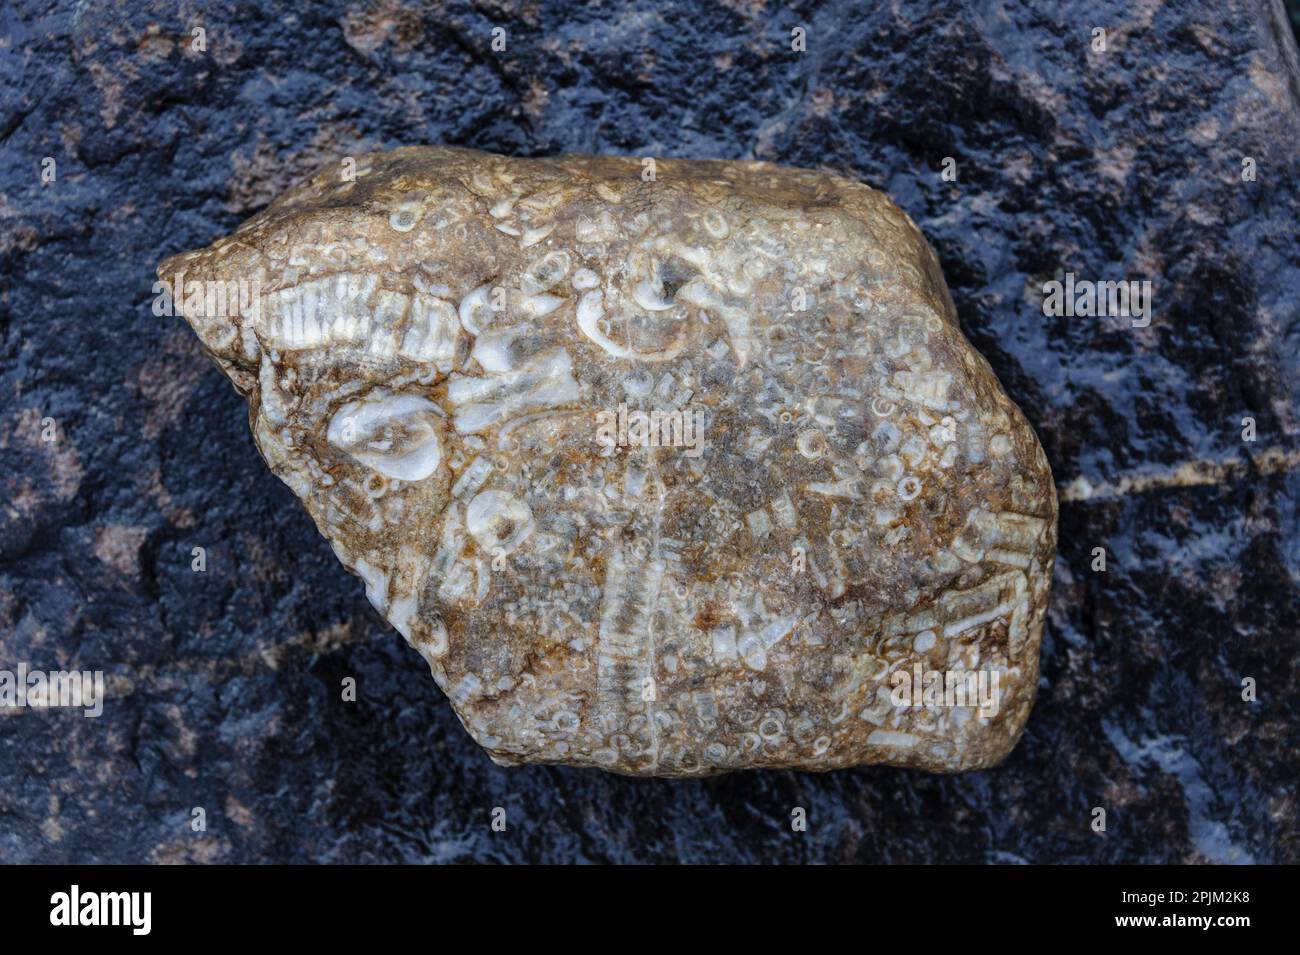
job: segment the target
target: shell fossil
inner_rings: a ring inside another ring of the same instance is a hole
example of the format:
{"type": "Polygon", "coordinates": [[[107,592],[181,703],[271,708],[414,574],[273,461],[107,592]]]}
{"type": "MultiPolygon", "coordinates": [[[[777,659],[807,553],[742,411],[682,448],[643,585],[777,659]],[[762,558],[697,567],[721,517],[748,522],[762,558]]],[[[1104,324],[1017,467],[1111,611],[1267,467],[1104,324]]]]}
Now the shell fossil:
{"type": "Polygon", "coordinates": [[[329,167],[208,248],[170,258],[158,271],[210,355],[249,401],[253,436],[270,469],[291,487],[375,606],[424,658],[468,731],[498,763],[555,762],[648,776],[693,776],[761,766],[825,770],[873,762],[950,772],[995,764],[1016,744],[1033,702],[1056,537],[1056,498],[1049,466],[1032,430],[960,330],[936,258],[914,224],[880,192],[838,176],[753,162],[659,160],[649,182],[638,158],[576,156],[521,160],[462,149],[414,146],[358,159],[354,178],[329,167]]]}

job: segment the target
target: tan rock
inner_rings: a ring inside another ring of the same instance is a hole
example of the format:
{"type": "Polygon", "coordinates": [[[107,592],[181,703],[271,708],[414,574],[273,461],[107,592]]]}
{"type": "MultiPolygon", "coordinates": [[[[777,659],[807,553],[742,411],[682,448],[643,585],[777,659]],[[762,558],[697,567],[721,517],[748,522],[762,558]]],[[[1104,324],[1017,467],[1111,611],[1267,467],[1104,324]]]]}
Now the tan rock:
{"type": "Polygon", "coordinates": [[[297,493],[343,563],[365,581],[368,598],[425,658],[467,729],[498,763],[559,762],[639,775],[692,776],[750,767],[825,769],[877,762],[946,772],[994,764],[1016,743],[1033,701],[1055,546],[1057,505],[1048,463],[1030,427],[960,330],[936,259],[914,224],[881,193],[836,176],[757,163],[590,157],[513,159],[453,148],[407,148],[327,169],[210,248],[174,258],[160,267],[205,347],[249,401],[252,430],[267,464],[297,493]]]}

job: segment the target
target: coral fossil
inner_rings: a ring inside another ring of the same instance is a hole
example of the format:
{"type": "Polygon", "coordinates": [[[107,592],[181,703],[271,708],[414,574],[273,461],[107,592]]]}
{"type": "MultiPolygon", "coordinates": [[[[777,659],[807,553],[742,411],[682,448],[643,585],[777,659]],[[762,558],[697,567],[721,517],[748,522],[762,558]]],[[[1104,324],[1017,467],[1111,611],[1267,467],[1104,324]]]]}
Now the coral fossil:
{"type": "Polygon", "coordinates": [[[457,148],[413,147],[358,159],[354,177],[327,168],[210,248],[169,259],[158,270],[210,354],[249,402],[253,435],[270,468],[293,489],[373,603],[424,657],[466,728],[498,763],[559,762],[637,775],[693,776],[754,767],[825,769],[877,762],[945,772],[992,765],[1013,748],[1033,702],[1056,536],[1056,499],[1048,463],[1031,429],[961,332],[936,259],[916,226],[881,193],[838,176],[759,163],[588,157],[519,160],[457,148]],[[212,288],[229,288],[236,307],[213,307],[212,288]]]}

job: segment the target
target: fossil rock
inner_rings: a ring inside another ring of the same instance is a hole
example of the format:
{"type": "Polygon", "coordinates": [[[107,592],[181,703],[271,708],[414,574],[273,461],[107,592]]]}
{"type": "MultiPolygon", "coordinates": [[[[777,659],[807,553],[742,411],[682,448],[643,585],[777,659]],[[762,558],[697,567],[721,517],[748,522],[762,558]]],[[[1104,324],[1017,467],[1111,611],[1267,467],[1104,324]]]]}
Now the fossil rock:
{"type": "Polygon", "coordinates": [[[836,176],[757,163],[577,157],[523,160],[450,148],[409,148],[359,159],[353,179],[330,167],[209,248],[170,259],[158,270],[207,350],[249,401],[252,430],[268,466],[297,493],[343,563],[364,580],[369,599],[423,656],[468,730],[498,763],[561,762],[638,775],[690,776],[758,766],[824,769],[878,762],[946,772],[994,764],[1014,746],[1033,702],[1056,536],[1056,499],[1048,463],[1030,428],[960,330],[936,260],[917,228],[881,193],[836,176]]]}

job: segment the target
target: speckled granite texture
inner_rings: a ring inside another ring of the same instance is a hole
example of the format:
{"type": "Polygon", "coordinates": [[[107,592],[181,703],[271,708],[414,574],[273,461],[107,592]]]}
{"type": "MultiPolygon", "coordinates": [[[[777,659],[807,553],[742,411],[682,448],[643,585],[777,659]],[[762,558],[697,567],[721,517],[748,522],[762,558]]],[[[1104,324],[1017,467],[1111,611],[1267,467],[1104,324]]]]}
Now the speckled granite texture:
{"type": "Polygon", "coordinates": [[[184,16],[162,2],[60,4],[17,0],[0,18],[0,667],[104,669],[109,689],[103,717],[28,710],[0,713],[0,861],[717,861],[1012,862],[1300,861],[1297,633],[1300,628],[1300,249],[1297,244],[1300,71],[1280,3],[855,4],[665,3],[427,5],[326,3],[298,10],[218,3],[184,16]],[[225,234],[322,162],[422,141],[524,155],[576,152],[759,159],[844,172],[890,194],[935,244],[963,326],[1039,434],[1059,485],[1060,539],[1037,703],[1019,747],[995,770],[945,777],[879,767],[824,775],[761,771],[702,781],[632,780],[579,769],[494,767],[463,732],[417,656],[379,619],[298,504],[256,455],[242,403],[179,320],[152,315],[154,264],[225,234]],[[1145,329],[1117,319],[1044,316],[1041,285],[1069,271],[1094,280],[1152,280],[1155,310],[1145,329]],[[207,547],[208,572],[190,571],[192,547],[207,547]],[[790,31],[807,29],[807,53],[790,52],[790,31]],[[1091,50],[1092,27],[1108,28],[1106,53],[1091,50]],[[790,831],[794,806],[807,809],[808,832],[790,831]],[[1242,678],[1256,680],[1258,703],[1241,702],[1242,678]],[[340,680],[357,679],[357,702],[340,699],[340,680]],[[190,831],[192,808],[206,809],[207,832],[190,831]],[[41,183],[42,157],[56,160],[57,181],[41,183]],[[59,441],[40,440],[43,418],[56,419],[59,441]],[[1091,830],[1092,808],[1107,809],[1107,832],[1091,830]],[[491,832],[492,808],[504,807],[509,829],[491,832]],[[1092,572],[1093,548],[1107,548],[1107,572],[1092,572]],[[1242,417],[1255,418],[1258,440],[1242,442],[1242,417]],[[491,51],[493,27],[506,29],[507,50],[491,51]],[[206,29],[206,51],[189,48],[195,26],[206,29]],[[1256,181],[1242,182],[1242,158],[1255,159],[1256,181]],[[956,160],[956,181],[940,178],[945,156],[956,160]]]}

